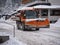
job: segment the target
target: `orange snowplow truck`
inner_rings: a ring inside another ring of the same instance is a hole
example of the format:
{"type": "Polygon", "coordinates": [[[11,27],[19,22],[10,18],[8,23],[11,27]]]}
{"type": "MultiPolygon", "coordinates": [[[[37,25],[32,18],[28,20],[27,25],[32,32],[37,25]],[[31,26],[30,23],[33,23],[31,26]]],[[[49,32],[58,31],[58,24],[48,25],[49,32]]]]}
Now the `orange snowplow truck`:
{"type": "Polygon", "coordinates": [[[17,28],[23,30],[39,30],[40,27],[49,27],[50,23],[48,19],[49,18],[40,18],[39,12],[35,9],[31,7],[26,7],[28,8],[24,8],[21,10],[19,10],[17,15],[15,16],[20,19],[18,20],[16,20],[17,28]]]}

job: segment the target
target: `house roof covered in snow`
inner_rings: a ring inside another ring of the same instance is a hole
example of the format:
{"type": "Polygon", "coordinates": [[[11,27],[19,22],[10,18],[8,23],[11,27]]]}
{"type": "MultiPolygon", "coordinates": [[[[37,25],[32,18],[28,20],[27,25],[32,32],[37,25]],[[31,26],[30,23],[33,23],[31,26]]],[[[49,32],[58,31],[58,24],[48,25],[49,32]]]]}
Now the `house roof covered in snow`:
{"type": "Polygon", "coordinates": [[[34,6],[34,8],[38,8],[45,9],[60,9],[60,5],[50,5],[52,6],[44,5],[36,5],[38,6],[34,6]]]}

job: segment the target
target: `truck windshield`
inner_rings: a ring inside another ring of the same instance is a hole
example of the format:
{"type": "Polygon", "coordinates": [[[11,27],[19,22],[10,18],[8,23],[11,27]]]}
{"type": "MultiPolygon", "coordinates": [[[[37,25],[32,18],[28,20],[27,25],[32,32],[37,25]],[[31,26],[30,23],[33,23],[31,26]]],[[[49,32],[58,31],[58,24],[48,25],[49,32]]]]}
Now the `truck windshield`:
{"type": "Polygon", "coordinates": [[[25,10],[25,14],[27,19],[31,19],[36,18],[36,12],[31,10],[27,10],[26,12],[25,10]]]}

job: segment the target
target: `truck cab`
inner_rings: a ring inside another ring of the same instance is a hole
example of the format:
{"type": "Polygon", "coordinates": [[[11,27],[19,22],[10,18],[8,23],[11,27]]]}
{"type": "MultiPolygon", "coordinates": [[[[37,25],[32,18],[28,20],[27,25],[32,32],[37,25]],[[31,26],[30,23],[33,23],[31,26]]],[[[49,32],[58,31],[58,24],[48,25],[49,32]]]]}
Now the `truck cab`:
{"type": "Polygon", "coordinates": [[[20,10],[17,12],[21,14],[17,14],[16,18],[17,16],[19,19],[20,20],[16,20],[18,29],[25,30],[39,30],[39,28],[45,27],[49,27],[50,23],[48,19],[49,18],[41,18],[38,10],[33,9],[35,8],[29,7],[31,8],[27,7],[29,8],[26,7],[25,9],[21,10],[20,10]]]}

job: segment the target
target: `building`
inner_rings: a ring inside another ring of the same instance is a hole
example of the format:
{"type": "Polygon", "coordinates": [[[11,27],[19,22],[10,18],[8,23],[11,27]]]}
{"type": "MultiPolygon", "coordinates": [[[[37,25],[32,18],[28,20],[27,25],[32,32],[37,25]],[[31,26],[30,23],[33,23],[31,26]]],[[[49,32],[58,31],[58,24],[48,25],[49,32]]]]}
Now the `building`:
{"type": "Polygon", "coordinates": [[[54,5],[60,5],[60,0],[49,0],[50,3],[54,5]]]}

